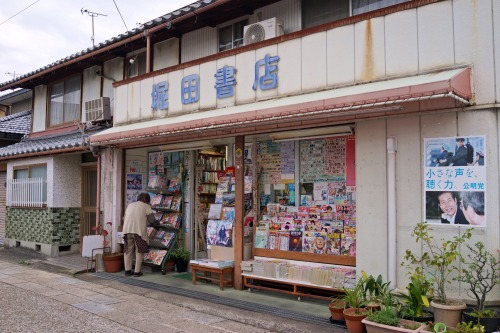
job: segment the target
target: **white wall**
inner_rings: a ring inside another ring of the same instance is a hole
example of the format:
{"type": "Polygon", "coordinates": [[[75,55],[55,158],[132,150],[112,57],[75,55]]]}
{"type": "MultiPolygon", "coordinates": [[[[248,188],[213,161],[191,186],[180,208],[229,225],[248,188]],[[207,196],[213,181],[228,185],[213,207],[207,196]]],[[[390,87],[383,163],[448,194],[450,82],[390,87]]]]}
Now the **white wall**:
{"type": "Polygon", "coordinates": [[[53,178],[52,182],[48,182],[48,184],[52,184],[53,189],[52,198],[52,207],[81,207],[81,154],[76,154],[70,155],[66,154],[53,157],[53,168],[52,172],[53,178]]]}
{"type": "Polygon", "coordinates": [[[178,38],[172,38],[165,41],[158,43],[154,44],[153,49],[153,58],[154,56],[153,69],[154,71],[176,65],[180,63],[179,54],[180,43],[178,38]]]}

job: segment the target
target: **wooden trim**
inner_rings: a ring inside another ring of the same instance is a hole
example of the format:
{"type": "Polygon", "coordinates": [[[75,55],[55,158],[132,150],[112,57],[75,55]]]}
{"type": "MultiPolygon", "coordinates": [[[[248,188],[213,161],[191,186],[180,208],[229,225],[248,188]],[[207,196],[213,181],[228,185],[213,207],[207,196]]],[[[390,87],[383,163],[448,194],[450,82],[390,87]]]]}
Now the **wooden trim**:
{"type": "Polygon", "coordinates": [[[264,249],[258,248],[253,248],[253,255],[258,256],[272,258],[284,259],[302,261],[322,263],[329,264],[333,264],[347,266],[356,266],[356,258],[349,256],[342,256],[321,254],[307,253],[303,252],[285,251],[264,249]]]}

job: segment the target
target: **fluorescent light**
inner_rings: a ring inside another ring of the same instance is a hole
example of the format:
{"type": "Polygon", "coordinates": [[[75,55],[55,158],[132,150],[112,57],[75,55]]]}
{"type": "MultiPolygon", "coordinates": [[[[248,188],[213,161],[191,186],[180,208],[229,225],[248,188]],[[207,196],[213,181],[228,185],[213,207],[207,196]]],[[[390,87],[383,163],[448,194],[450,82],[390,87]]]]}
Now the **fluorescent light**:
{"type": "Polygon", "coordinates": [[[160,150],[166,152],[182,151],[191,150],[197,150],[213,148],[213,145],[211,141],[206,140],[204,141],[185,142],[179,143],[175,143],[164,145],[159,147],[160,150]]]}
{"type": "Polygon", "coordinates": [[[273,141],[277,142],[291,140],[324,138],[327,137],[348,135],[352,135],[352,128],[349,126],[334,126],[330,127],[323,127],[292,131],[272,133],[270,136],[273,141]]]}

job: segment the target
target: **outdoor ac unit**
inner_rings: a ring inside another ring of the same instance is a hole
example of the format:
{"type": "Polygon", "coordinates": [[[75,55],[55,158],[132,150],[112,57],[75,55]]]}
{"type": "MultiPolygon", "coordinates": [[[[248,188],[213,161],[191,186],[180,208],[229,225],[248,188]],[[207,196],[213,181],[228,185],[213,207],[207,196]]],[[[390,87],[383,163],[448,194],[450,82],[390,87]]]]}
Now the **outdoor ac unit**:
{"type": "Polygon", "coordinates": [[[271,18],[269,19],[245,26],[244,29],[244,45],[248,45],[251,44],[279,36],[283,34],[283,26],[281,22],[276,18],[271,18]]]}
{"type": "Polygon", "coordinates": [[[101,97],[94,100],[86,101],[85,104],[86,121],[102,121],[111,119],[110,104],[110,97],[101,97]]]}

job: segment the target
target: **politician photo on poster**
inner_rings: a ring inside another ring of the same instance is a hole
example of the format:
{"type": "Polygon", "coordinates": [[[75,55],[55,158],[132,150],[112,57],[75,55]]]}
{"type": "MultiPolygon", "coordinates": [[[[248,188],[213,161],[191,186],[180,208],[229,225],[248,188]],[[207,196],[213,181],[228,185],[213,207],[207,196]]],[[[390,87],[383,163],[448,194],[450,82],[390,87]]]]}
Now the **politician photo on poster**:
{"type": "Polygon", "coordinates": [[[484,136],[461,136],[457,137],[429,138],[424,140],[424,171],[425,217],[427,222],[446,225],[466,225],[480,227],[486,227],[485,209],[486,174],[485,163],[485,141],[484,136]]]}

